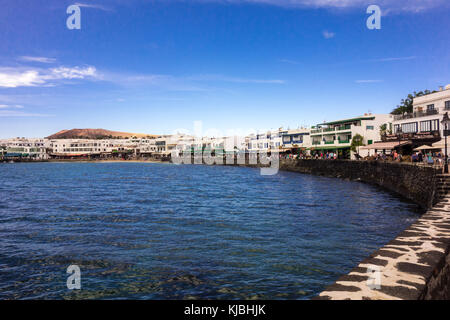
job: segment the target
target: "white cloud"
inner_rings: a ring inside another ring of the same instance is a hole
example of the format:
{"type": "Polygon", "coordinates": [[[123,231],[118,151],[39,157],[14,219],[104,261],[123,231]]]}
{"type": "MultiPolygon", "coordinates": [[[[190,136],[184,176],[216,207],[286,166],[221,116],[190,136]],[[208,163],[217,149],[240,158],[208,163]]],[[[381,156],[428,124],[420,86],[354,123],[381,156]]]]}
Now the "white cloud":
{"type": "Polygon", "coordinates": [[[330,39],[334,37],[335,35],[335,33],[327,31],[328,30],[326,30],[322,32],[323,37],[326,39],[330,39]]]}
{"type": "Polygon", "coordinates": [[[378,0],[374,2],[374,0],[196,0],[203,2],[237,3],[255,3],[272,5],[286,7],[315,8],[337,8],[341,9],[350,8],[367,8],[369,5],[376,4],[382,9],[382,12],[419,12],[442,6],[448,6],[448,0],[378,0]]]}
{"type": "Polygon", "coordinates": [[[0,68],[0,87],[12,88],[19,87],[48,86],[54,86],[58,80],[72,79],[98,78],[97,72],[95,67],[90,66],[88,67],[62,67],[47,69],[16,68],[0,68]]]}
{"type": "Polygon", "coordinates": [[[18,58],[20,59],[19,60],[31,62],[48,63],[52,63],[56,62],[56,59],[52,58],[40,57],[22,56],[18,58]]]}
{"type": "Polygon", "coordinates": [[[34,70],[24,71],[22,72],[9,69],[0,70],[0,87],[5,87],[9,88],[25,86],[36,86],[45,83],[45,80],[43,80],[38,71],[34,70]]]}

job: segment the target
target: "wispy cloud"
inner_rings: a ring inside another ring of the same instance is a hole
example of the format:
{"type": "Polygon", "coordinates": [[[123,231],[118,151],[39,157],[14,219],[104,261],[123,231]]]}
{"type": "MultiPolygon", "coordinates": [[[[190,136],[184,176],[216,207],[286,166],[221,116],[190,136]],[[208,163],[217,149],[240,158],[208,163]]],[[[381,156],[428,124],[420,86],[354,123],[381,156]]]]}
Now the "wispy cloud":
{"type": "Polygon", "coordinates": [[[416,56],[408,56],[406,57],[392,57],[384,58],[374,59],[366,60],[369,62],[385,62],[398,61],[413,60],[417,58],[416,56]]]}
{"type": "Polygon", "coordinates": [[[0,117],[50,117],[54,115],[46,114],[30,113],[21,111],[11,110],[0,110],[0,117]]]}
{"type": "Polygon", "coordinates": [[[209,75],[199,75],[188,77],[189,80],[198,81],[217,81],[237,83],[243,83],[264,84],[284,84],[286,80],[276,79],[258,79],[250,78],[232,77],[221,75],[207,74],[209,75]]]}
{"type": "Polygon", "coordinates": [[[154,74],[123,74],[111,72],[103,72],[101,78],[102,80],[113,83],[116,85],[126,87],[152,87],[170,91],[186,91],[197,92],[217,90],[217,85],[222,82],[229,83],[235,83],[261,85],[268,85],[272,84],[277,85],[284,84],[286,80],[276,79],[264,79],[237,77],[228,76],[217,74],[206,74],[186,76],[181,76],[154,74]]]}
{"type": "Polygon", "coordinates": [[[91,66],[85,67],[77,67],[61,67],[46,69],[38,69],[19,67],[21,68],[0,68],[0,87],[10,88],[23,87],[48,86],[56,85],[59,80],[64,80],[92,78],[98,78],[96,68],[91,66]]]}
{"type": "Polygon", "coordinates": [[[62,67],[54,68],[50,70],[51,74],[51,78],[56,79],[83,79],[87,77],[95,77],[96,75],[96,68],[91,66],[83,68],[79,67],[62,67]]]}
{"type": "Polygon", "coordinates": [[[97,9],[105,11],[113,11],[113,9],[109,7],[104,6],[99,4],[90,4],[77,2],[73,4],[76,5],[80,7],[88,8],[97,9]]]}
{"type": "Polygon", "coordinates": [[[357,80],[354,82],[362,84],[363,83],[380,83],[384,81],[382,80],[377,80],[372,79],[368,80],[357,80]]]}
{"type": "Polygon", "coordinates": [[[55,63],[56,61],[57,60],[53,58],[43,57],[25,56],[21,56],[20,58],[19,56],[19,60],[30,62],[35,62],[51,64],[49,63],[55,63]]]}
{"type": "Polygon", "coordinates": [[[327,31],[328,30],[326,30],[322,32],[323,37],[326,39],[330,39],[335,37],[335,33],[327,31]]]}
{"type": "Polygon", "coordinates": [[[0,104],[0,109],[22,109],[25,108],[21,105],[8,105],[0,104]]]}

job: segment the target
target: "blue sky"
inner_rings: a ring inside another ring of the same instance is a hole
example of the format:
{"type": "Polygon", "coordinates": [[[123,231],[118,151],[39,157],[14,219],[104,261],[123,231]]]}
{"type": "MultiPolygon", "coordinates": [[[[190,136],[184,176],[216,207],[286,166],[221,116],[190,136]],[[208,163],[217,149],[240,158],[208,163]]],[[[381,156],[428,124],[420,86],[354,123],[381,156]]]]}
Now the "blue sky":
{"type": "Polygon", "coordinates": [[[33,137],[46,136],[62,129],[81,128],[103,128],[112,130],[160,134],[171,133],[177,128],[193,129],[193,121],[201,120],[204,128],[215,128],[224,132],[230,129],[253,129],[290,128],[359,115],[369,111],[376,113],[389,113],[409,92],[435,88],[450,83],[450,44],[449,25],[450,7],[446,0],[382,0],[378,1],[354,0],[241,0],[155,1],[133,0],[87,1],[0,1],[0,138],[20,136],[33,137]],[[366,9],[369,4],[378,4],[383,12],[381,30],[368,30],[366,9]],[[76,3],[81,7],[81,30],[69,30],[66,26],[66,7],[76,3]]]}

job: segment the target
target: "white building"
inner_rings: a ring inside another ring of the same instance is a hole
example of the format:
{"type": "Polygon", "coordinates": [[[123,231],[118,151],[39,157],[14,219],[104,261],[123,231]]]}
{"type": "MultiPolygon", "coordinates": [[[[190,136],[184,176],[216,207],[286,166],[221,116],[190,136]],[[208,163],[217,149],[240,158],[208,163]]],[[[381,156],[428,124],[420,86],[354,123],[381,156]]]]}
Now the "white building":
{"type": "Polygon", "coordinates": [[[46,147],[46,139],[40,138],[14,138],[12,139],[6,139],[1,141],[0,144],[3,148],[3,153],[5,157],[22,158],[28,158],[33,159],[44,160],[48,158],[46,147]]]}
{"type": "Polygon", "coordinates": [[[283,149],[306,149],[311,147],[311,130],[306,128],[297,128],[299,129],[287,130],[282,132],[282,145],[283,149]]]}
{"type": "Polygon", "coordinates": [[[53,139],[51,140],[46,140],[46,145],[50,155],[54,157],[68,157],[91,156],[108,156],[114,154],[132,154],[136,155],[140,153],[149,153],[156,152],[157,148],[155,139],[104,139],[100,140],[88,139],[53,139]]]}
{"type": "Polygon", "coordinates": [[[252,152],[264,152],[279,151],[282,147],[282,136],[285,131],[281,128],[273,131],[262,132],[264,133],[253,134],[247,137],[245,142],[247,151],[252,152]]]}
{"type": "MultiPolygon", "coordinates": [[[[350,149],[353,137],[358,134],[362,136],[364,145],[370,145],[377,141],[381,141],[380,127],[384,124],[389,125],[393,119],[392,115],[384,114],[365,114],[365,115],[353,118],[327,122],[318,125],[311,130],[311,153],[322,152],[338,153],[340,158],[355,158],[355,154],[350,149]]],[[[368,155],[368,149],[363,149],[359,152],[362,157],[368,155]]]]}

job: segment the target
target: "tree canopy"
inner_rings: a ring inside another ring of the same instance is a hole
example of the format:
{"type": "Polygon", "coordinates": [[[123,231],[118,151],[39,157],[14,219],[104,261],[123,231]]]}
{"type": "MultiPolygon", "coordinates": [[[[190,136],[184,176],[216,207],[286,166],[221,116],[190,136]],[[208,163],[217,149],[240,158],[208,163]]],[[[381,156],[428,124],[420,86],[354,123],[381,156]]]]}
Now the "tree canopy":
{"type": "Polygon", "coordinates": [[[382,124],[379,129],[380,129],[380,136],[382,136],[382,137],[388,134],[392,134],[392,130],[390,128],[389,129],[387,124],[382,124]]]}
{"type": "Polygon", "coordinates": [[[357,152],[357,147],[364,146],[363,141],[364,137],[359,134],[357,134],[352,138],[351,147],[350,146],[352,152],[357,152]]]}
{"type": "Polygon", "coordinates": [[[401,104],[396,107],[391,113],[391,114],[395,115],[399,115],[407,113],[412,113],[413,111],[413,100],[414,98],[430,94],[435,92],[437,91],[423,90],[425,91],[421,91],[417,92],[415,90],[412,94],[408,94],[407,98],[401,100],[401,104]]]}

